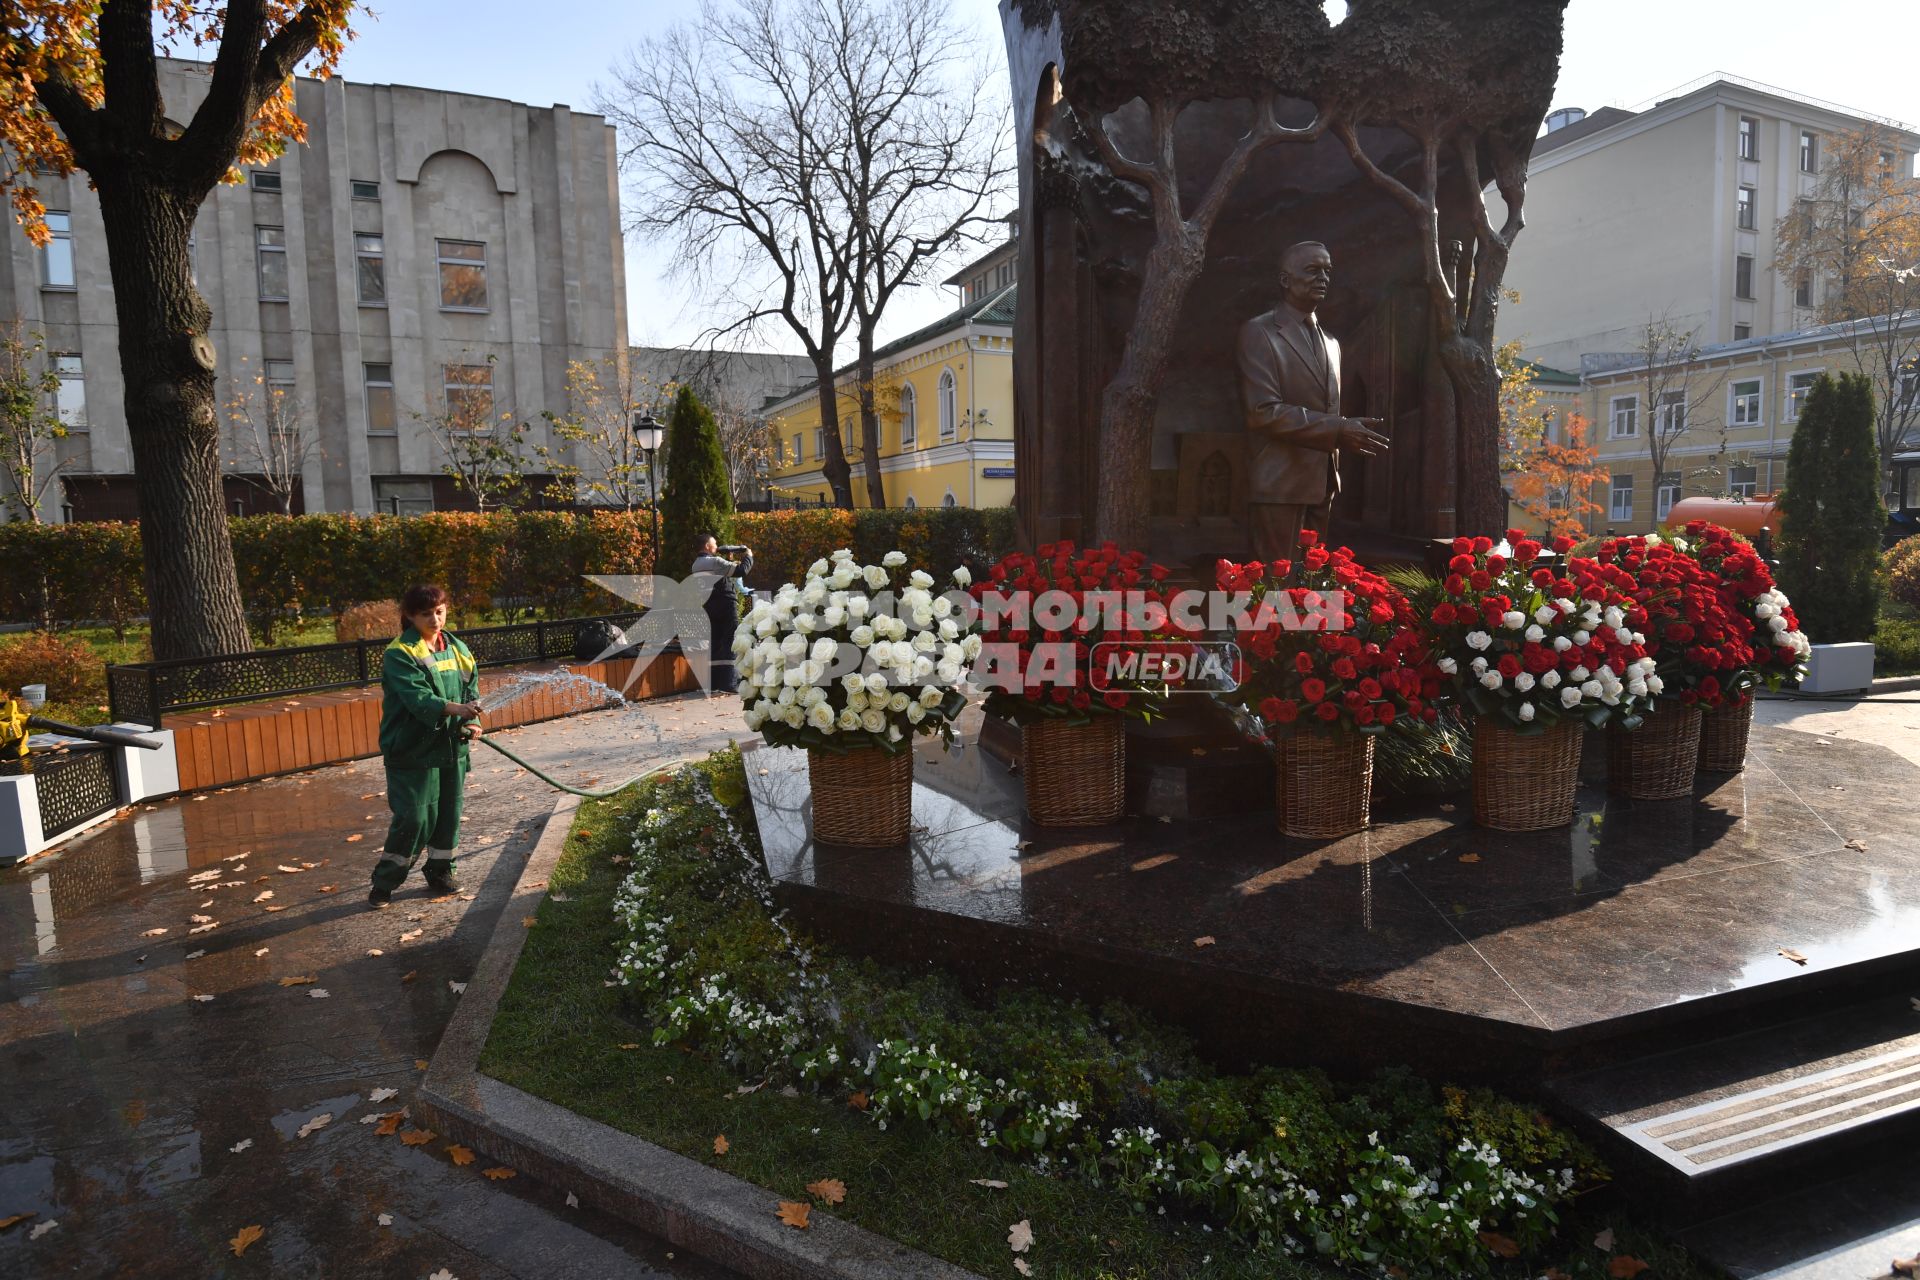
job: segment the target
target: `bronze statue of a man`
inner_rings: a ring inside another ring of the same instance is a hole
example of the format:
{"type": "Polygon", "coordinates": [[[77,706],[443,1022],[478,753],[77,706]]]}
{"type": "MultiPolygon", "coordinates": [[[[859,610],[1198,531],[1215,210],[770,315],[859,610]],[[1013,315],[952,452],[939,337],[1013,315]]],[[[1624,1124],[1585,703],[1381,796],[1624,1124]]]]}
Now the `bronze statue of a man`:
{"type": "Polygon", "coordinates": [[[1343,447],[1368,458],[1385,452],[1390,441],[1376,430],[1383,420],[1340,415],[1340,347],[1319,326],[1315,312],[1328,293],[1332,261],[1325,245],[1310,241],[1293,244],[1282,254],[1280,277],[1283,299],[1274,309],[1247,322],[1240,330],[1238,357],[1248,445],[1248,502],[1255,556],[1266,562],[1296,556],[1301,529],[1324,530],[1333,500],[1339,491],[1338,454],[1343,447]]]}

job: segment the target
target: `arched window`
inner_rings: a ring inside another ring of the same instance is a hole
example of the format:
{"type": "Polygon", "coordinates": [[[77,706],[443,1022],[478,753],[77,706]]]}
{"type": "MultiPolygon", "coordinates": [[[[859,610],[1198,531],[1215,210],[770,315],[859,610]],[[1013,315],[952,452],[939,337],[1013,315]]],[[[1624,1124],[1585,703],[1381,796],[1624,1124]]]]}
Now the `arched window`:
{"type": "Polygon", "coordinates": [[[955,437],[958,419],[957,402],[957,381],[952,369],[943,369],[938,380],[937,389],[939,424],[939,435],[942,440],[950,440],[955,437]]]}
{"type": "Polygon", "coordinates": [[[902,384],[900,391],[900,410],[901,416],[900,443],[902,450],[913,448],[917,444],[916,397],[912,384],[902,384]]]}
{"type": "Polygon", "coordinates": [[[909,510],[917,509],[918,504],[916,498],[909,494],[905,499],[903,504],[903,508],[909,510]]]}
{"type": "Polygon", "coordinates": [[[942,502],[942,506],[946,508],[953,508],[957,506],[957,499],[950,487],[945,493],[942,502]]]}

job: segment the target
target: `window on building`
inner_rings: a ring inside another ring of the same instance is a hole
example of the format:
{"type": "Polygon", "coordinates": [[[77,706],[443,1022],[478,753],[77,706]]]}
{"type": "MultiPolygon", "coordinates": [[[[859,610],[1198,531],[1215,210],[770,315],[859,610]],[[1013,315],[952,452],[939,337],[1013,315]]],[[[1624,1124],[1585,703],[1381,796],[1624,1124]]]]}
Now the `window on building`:
{"type": "Polygon", "coordinates": [[[1616,521],[1629,521],[1633,519],[1634,486],[1633,475],[1628,474],[1615,474],[1611,477],[1610,494],[1609,519],[1616,521]]]}
{"type": "Polygon", "coordinates": [[[791,464],[796,465],[802,462],[804,458],[802,433],[796,432],[792,438],[792,451],[790,459],[791,464]]]}
{"type": "Polygon", "coordinates": [[[1794,302],[1796,307],[1803,308],[1811,308],[1813,304],[1813,289],[1811,276],[1806,273],[1801,273],[1796,277],[1794,291],[1794,302]]]}
{"type": "Polygon", "coordinates": [[[449,427],[457,430],[480,431],[490,429],[493,416],[492,366],[487,364],[448,364],[443,366],[443,391],[449,427]]]}
{"type": "Polygon", "coordinates": [[[900,410],[901,414],[900,445],[901,449],[910,449],[915,447],[917,442],[917,413],[916,394],[911,384],[903,384],[900,393],[900,410]]]}
{"type": "Polygon", "coordinates": [[[1758,379],[1735,381],[1730,388],[1730,401],[1729,424],[1736,427],[1760,425],[1762,418],[1762,381],[1758,379]]]}
{"type": "Polygon", "coordinates": [[[950,488],[944,495],[942,501],[943,508],[953,508],[957,506],[957,498],[950,488]]]}
{"type": "Polygon", "coordinates": [[[908,510],[917,509],[918,504],[916,498],[912,495],[907,495],[903,503],[903,507],[908,510]]]}
{"type": "Polygon", "coordinates": [[[1609,438],[1624,438],[1636,436],[1638,432],[1637,415],[1637,395],[1611,397],[1609,408],[1609,438]]]}
{"type": "Polygon", "coordinates": [[[291,392],[295,384],[295,366],[291,360],[265,360],[263,364],[264,380],[270,394],[286,394],[291,392]]]}
{"type": "Polygon", "coordinates": [[[392,435],[397,433],[397,417],[394,386],[391,365],[384,363],[368,363],[363,365],[363,382],[367,429],[369,435],[392,435]]]}
{"type": "Polygon", "coordinates": [[[1659,478],[1655,494],[1655,520],[1666,520],[1674,504],[1679,500],[1682,482],[1682,476],[1678,473],[1664,473],[1659,478]]]}
{"type": "Polygon", "coordinates": [[[1788,376],[1787,389],[1787,400],[1784,416],[1785,422],[1797,422],[1803,408],[1805,400],[1820,375],[1820,371],[1795,372],[1788,376]]]}
{"type": "Polygon", "coordinates": [[[1736,221],[1738,229],[1753,230],[1756,226],[1756,189],[1750,186],[1738,187],[1737,200],[1737,214],[1736,221]]]}
{"type": "Polygon", "coordinates": [[[1807,173],[1814,173],[1818,171],[1819,158],[1819,140],[1815,133],[1803,130],[1800,134],[1800,171],[1807,173]]]}
{"type": "Polygon", "coordinates": [[[50,289],[75,289],[74,259],[70,212],[49,210],[43,215],[51,240],[41,251],[42,271],[42,287],[50,289]]]}
{"type": "Polygon", "coordinates": [[[376,477],[373,481],[374,506],[378,513],[404,516],[430,513],[435,510],[432,481],[389,477],[376,477]]]}
{"type": "Polygon", "coordinates": [[[281,175],[275,170],[255,169],[250,172],[250,185],[255,191],[278,193],[282,190],[281,175]]]}
{"type": "Polygon", "coordinates": [[[488,310],[486,247],[482,242],[454,240],[437,240],[437,262],[440,280],[441,310],[484,312],[488,310]]]}
{"type": "Polygon", "coordinates": [[[952,369],[943,369],[937,384],[939,434],[942,441],[955,438],[958,422],[957,399],[957,381],[952,369]]]}
{"type": "Polygon", "coordinates": [[[88,424],[82,355],[76,354],[56,354],[51,357],[51,366],[58,380],[56,391],[56,409],[59,422],[69,430],[85,430],[88,424]]]}
{"type": "Polygon", "coordinates": [[[1682,391],[1662,392],[1654,412],[1654,428],[1657,436],[1664,437],[1680,434],[1686,431],[1688,410],[1686,393],[1682,391]]]}
{"type": "Polygon", "coordinates": [[[350,186],[352,200],[378,201],[380,197],[380,189],[378,181],[352,180],[350,186]]]}
{"type": "Polygon", "coordinates": [[[259,299],[271,301],[285,301],[289,299],[289,272],[284,229],[280,227],[258,226],[256,230],[256,255],[259,299]]]}
{"type": "Polygon", "coordinates": [[[385,289],[383,235],[368,233],[355,233],[355,246],[357,299],[361,306],[385,306],[387,301],[385,289]]]}
{"type": "Polygon", "coordinates": [[[1736,263],[1735,297],[1750,300],[1754,297],[1753,288],[1753,276],[1754,258],[1749,255],[1737,255],[1736,263]]]}
{"type": "Polygon", "coordinates": [[[1750,339],[1752,335],[1752,325],[1745,323],[1738,323],[1733,326],[1733,340],[1738,341],[1750,339]]]}
{"type": "Polygon", "coordinates": [[[1752,464],[1733,464],[1728,469],[1728,491],[1730,495],[1743,498],[1753,498],[1757,492],[1758,467],[1752,464]]]}
{"type": "Polygon", "coordinates": [[[813,459],[817,461],[823,460],[825,456],[824,442],[825,438],[824,427],[815,427],[813,434],[813,459]]]}
{"type": "Polygon", "coordinates": [[[1758,142],[1757,137],[1758,123],[1756,119],[1742,116],[1739,120],[1739,158],[1743,160],[1758,161],[1758,142]]]}

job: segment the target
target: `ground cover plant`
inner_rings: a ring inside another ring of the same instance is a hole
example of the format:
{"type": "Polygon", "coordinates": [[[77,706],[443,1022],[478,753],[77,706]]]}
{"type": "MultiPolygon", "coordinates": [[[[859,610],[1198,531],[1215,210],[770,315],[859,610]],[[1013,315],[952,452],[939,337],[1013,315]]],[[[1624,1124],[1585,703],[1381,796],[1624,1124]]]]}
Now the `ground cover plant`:
{"type": "Polygon", "coordinates": [[[1199,1060],[1183,1036],[1117,1003],[1094,1009],[1046,992],[1009,991],[982,1005],[942,973],[907,975],[829,952],[789,932],[771,902],[737,755],[727,754],[580,813],[480,1064],[491,1075],[769,1187],[768,1212],[783,1198],[830,1212],[987,1274],[1006,1274],[1017,1259],[1034,1275],[1292,1277],[1347,1273],[1413,1276],[1572,1276],[1709,1274],[1626,1224],[1604,1202],[1604,1171],[1580,1143],[1529,1107],[1484,1091],[1440,1087],[1403,1072],[1351,1083],[1296,1069],[1223,1076],[1199,1060]],[[1018,1254],[1008,1244],[1023,1223],[1034,1243],[1018,1254]]]}

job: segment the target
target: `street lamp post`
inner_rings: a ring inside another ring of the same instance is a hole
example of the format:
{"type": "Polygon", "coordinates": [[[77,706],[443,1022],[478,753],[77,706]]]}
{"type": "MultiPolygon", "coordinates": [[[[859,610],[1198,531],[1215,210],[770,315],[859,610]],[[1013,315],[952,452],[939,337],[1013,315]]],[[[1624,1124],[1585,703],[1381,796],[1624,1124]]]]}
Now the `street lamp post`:
{"type": "Polygon", "coordinates": [[[651,542],[653,563],[656,573],[660,562],[660,530],[657,485],[655,475],[655,457],[663,435],[663,429],[650,413],[643,410],[634,412],[631,422],[631,431],[636,444],[645,456],[648,476],[648,499],[652,514],[651,542]]]}

